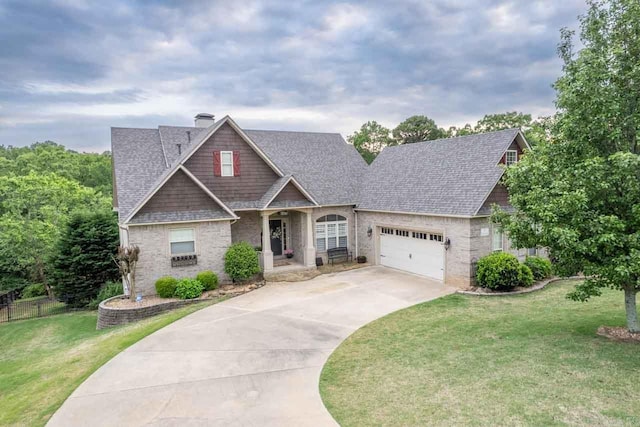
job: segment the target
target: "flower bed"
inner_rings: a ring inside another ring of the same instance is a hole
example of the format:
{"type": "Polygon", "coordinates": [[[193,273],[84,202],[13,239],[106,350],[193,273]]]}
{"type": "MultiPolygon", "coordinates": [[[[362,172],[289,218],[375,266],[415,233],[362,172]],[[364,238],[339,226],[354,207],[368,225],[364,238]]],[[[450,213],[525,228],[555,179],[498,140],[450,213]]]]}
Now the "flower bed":
{"type": "Polygon", "coordinates": [[[513,295],[524,294],[534,292],[542,289],[551,283],[562,280],[572,280],[585,279],[580,276],[573,276],[575,277],[563,278],[558,278],[556,277],[537,282],[529,287],[516,287],[509,291],[495,291],[487,288],[477,287],[471,287],[464,289],[458,290],[457,293],[468,295],[496,296],[513,295]]]}

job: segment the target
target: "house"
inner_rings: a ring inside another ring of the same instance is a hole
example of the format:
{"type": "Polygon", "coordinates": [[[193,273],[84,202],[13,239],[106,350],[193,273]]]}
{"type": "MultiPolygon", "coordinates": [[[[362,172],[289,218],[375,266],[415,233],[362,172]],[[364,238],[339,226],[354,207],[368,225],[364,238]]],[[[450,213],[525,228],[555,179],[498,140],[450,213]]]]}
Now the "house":
{"type": "Polygon", "coordinates": [[[505,164],[515,163],[529,146],[520,131],[515,129],[386,148],[370,166],[366,164],[356,150],[337,133],[298,132],[242,129],[228,116],[216,121],[211,114],[198,114],[193,127],[160,126],[156,129],[111,128],[114,182],[114,207],[119,216],[121,243],[138,245],[141,251],[136,276],[138,289],[147,294],[154,294],[154,282],[161,276],[190,277],[205,269],[214,270],[225,280],[223,254],[232,243],[245,240],[258,249],[262,268],[266,276],[291,268],[314,269],[317,257],[327,262],[327,248],[346,247],[355,255],[365,255],[370,262],[430,277],[452,285],[465,286],[472,282],[475,260],[495,250],[511,250],[508,240],[487,219],[493,203],[508,207],[507,191],[500,183],[505,164]],[[283,253],[293,250],[293,258],[287,261],[283,253]]]}

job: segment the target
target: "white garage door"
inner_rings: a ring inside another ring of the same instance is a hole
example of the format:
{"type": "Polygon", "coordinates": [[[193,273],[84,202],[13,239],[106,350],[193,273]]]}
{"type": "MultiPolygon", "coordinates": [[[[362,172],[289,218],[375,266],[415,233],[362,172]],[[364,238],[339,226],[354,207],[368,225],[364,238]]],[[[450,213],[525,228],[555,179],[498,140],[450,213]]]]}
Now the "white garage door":
{"type": "Polygon", "coordinates": [[[441,280],[444,280],[444,250],[442,234],[411,231],[410,230],[382,227],[380,231],[380,264],[386,266],[441,280]]]}

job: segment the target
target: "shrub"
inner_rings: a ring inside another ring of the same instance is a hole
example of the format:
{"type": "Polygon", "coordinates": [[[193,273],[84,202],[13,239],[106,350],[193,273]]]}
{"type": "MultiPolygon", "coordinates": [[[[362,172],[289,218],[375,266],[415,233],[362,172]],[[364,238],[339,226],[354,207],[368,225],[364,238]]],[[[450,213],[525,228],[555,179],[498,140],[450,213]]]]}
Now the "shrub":
{"type": "Polygon", "coordinates": [[[22,298],[32,298],[47,295],[47,291],[43,284],[39,283],[35,283],[26,286],[22,292],[22,298]]]}
{"type": "Polygon", "coordinates": [[[172,277],[166,276],[157,280],[155,284],[156,294],[162,298],[169,298],[174,297],[178,280],[172,277]]]}
{"type": "Polygon", "coordinates": [[[542,280],[552,275],[552,266],[551,261],[545,258],[540,257],[536,256],[528,256],[525,260],[524,264],[528,266],[531,270],[535,280],[542,280]]]}
{"type": "Polygon", "coordinates": [[[186,278],[178,281],[175,291],[175,297],[182,299],[191,299],[199,297],[202,293],[204,288],[203,284],[199,280],[186,278]]]}
{"type": "Polygon", "coordinates": [[[111,281],[104,284],[101,288],[98,294],[87,306],[90,309],[97,309],[100,303],[105,300],[116,296],[123,295],[124,292],[123,287],[121,282],[111,282],[111,281]]]}
{"type": "Polygon", "coordinates": [[[201,272],[197,274],[196,279],[204,285],[204,290],[215,290],[218,286],[218,276],[212,271],[207,270],[201,272]]]}
{"type": "Polygon", "coordinates": [[[111,211],[99,210],[77,212],[72,215],[58,242],[56,255],[53,261],[53,274],[54,292],[58,299],[76,307],[83,307],[96,297],[104,283],[118,280],[120,276],[118,269],[112,258],[116,253],[119,243],[119,234],[116,216],[111,211]]]}
{"type": "Polygon", "coordinates": [[[245,242],[238,242],[230,246],[225,255],[225,271],[234,281],[239,280],[245,280],[260,272],[260,268],[258,258],[258,254],[252,246],[245,242]]]}
{"type": "Polygon", "coordinates": [[[496,252],[479,259],[477,266],[477,281],[479,286],[495,290],[508,290],[512,289],[518,285],[520,281],[519,275],[520,269],[520,264],[517,258],[510,254],[503,252],[496,252]]]}
{"type": "Polygon", "coordinates": [[[534,281],[534,277],[532,271],[528,266],[524,264],[520,264],[519,267],[518,277],[519,279],[519,285],[524,287],[528,287],[532,285],[534,281]]]}

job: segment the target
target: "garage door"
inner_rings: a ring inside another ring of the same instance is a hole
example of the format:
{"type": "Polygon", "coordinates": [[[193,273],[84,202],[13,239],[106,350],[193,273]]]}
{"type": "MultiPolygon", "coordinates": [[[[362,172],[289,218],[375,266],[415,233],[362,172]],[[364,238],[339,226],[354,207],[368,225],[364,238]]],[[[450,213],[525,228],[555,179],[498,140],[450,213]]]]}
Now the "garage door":
{"type": "Polygon", "coordinates": [[[444,250],[442,234],[421,232],[401,229],[382,227],[380,231],[380,264],[386,266],[433,278],[440,280],[444,280],[444,250]]]}

